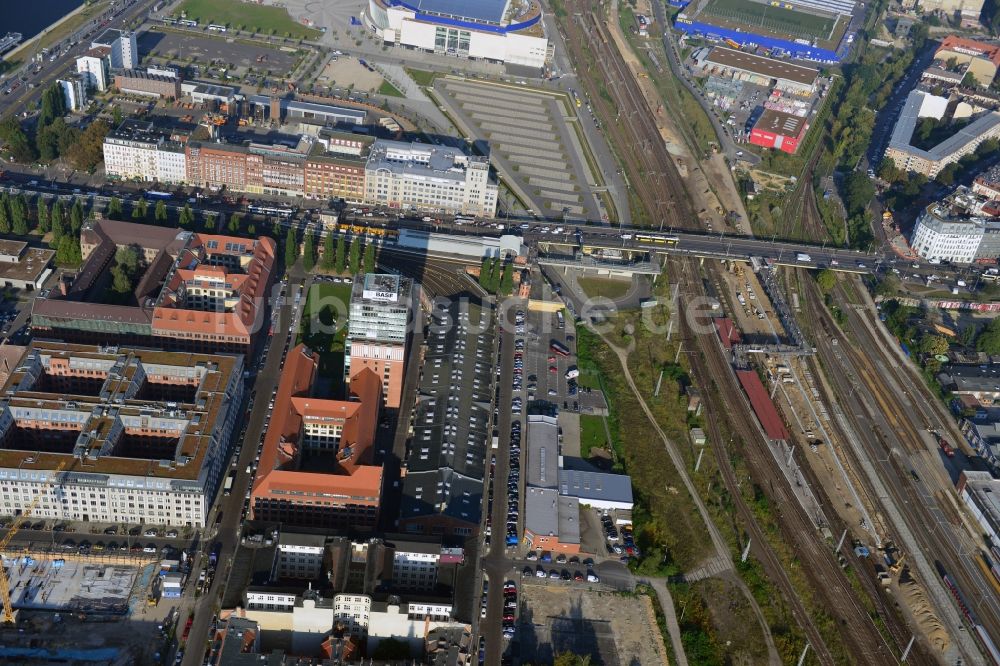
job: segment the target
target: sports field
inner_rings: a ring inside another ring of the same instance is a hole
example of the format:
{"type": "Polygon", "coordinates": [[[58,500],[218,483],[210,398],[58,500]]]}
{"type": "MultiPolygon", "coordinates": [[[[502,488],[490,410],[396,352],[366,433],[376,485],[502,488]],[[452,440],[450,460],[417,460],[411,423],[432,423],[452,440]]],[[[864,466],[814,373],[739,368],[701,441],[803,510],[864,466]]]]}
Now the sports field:
{"type": "Polygon", "coordinates": [[[697,20],[704,21],[710,17],[748,27],[754,32],[764,30],[763,34],[768,34],[776,37],[824,41],[833,40],[836,36],[836,32],[844,31],[844,26],[837,26],[838,22],[845,23],[839,17],[790,9],[752,0],[709,0],[704,6],[697,20]]]}
{"type": "Polygon", "coordinates": [[[201,28],[210,23],[224,25],[230,28],[240,28],[266,34],[287,35],[294,38],[315,39],[321,35],[320,31],[305,26],[295,22],[284,8],[246,3],[238,0],[185,0],[173,13],[178,17],[183,11],[188,19],[197,20],[201,28]]]}

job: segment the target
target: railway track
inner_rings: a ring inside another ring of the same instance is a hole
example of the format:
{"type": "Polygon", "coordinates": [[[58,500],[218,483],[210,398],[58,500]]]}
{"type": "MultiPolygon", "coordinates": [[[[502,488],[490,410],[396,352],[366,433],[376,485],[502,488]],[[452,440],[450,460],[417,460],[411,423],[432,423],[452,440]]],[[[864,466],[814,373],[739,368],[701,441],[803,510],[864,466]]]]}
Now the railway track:
{"type": "MultiPolygon", "coordinates": [[[[863,320],[865,313],[848,308],[848,329],[854,337],[840,344],[843,334],[820,304],[821,297],[814,285],[810,285],[811,293],[805,298],[810,319],[819,327],[814,336],[824,372],[837,395],[826,397],[830,404],[839,404],[846,418],[853,422],[854,433],[845,432],[835,423],[833,427],[842,438],[856,438],[868,463],[872,465],[892,503],[900,512],[893,522],[912,537],[900,536],[904,552],[934,603],[936,613],[969,663],[976,663],[982,659],[972,646],[972,640],[963,629],[957,608],[941,584],[933,563],[939,562],[969,597],[981,623],[996,637],[1000,607],[988,582],[979,575],[975,559],[977,547],[960,528],[961,516],[945,497],[925,486],[923,479],[931,479],[934,486],[947,488],[949,483],[934,456],[931,461],[938,468],[929,470],[920,464],[926,461],[930,450],[926,444],[924,432],[937,424],[927,416],[936,410],[920,409],[920,403],[902,399],[914,382],[904,369],[879,354],[884,348],[884,341],[876,338],[863,320]],[[922,475],[912,476],[914,467],[921,469],[922,475]]],[[[868,496],[879,496],[883,491],[869,487],[868,496]]],[[[879,513],[890,513],[890,507],[883,506],[879,513]]],[[[861,466],[855,453],[851,464],[861,466]]]]}
{"type": "MultiPolygon", "coordinates": [[[[734,433],[743,443],[743,452],[758,484],[766,488],[774,506],[779,510],[783,535],[803,564],[803,570],[820,602],[837,621],[839,630],[855,659],[865,663],[895,663],[909,637],[904,627],[898,626],[893,615],[880,603],[878,591],[866,585],[867,595],[874,596],[876,608],[881,610],[889,628],[891,645],[887,642],[864,607],[858,601],[855,592],[830,549],[821,544],[810,517],[805,514],[780,471],[775,467],[774,460],[731,370],[728,360],[712,335],[691,336],[692,341],[701,348],[705,364],[693,364],[692,370],[700,386],[709,387],[713,377],[719,390],[718,398],[709,391],[709,406],[718,413],[727,413],[734,433]],[[737,404],[744,404],[744,409],[733,409],[737,404]]],[[[779,559],[767,544],[766,538],[748,507],[743,503],[716,423],[709,421],[713,446],[728,489],[749,532],[758,546],[755,550],[768,574],[785,596],[822,663],[835,663],[811,618],[807,614],[779,559]]],[[[691,296],[703,296],[703,284],[690,260],[684,260],[681,278],[691,296]]],[[[911,654],[911,663],[934,663],[924,654],[911,654]]],[[[685,335],[692,335],[684,324],[685,335]]]]}
{"type": "Polygon", "coordinates": [[[668,152],[655,121],[655,110],[650,108],[631,71],[621,56],[596,10],[588,1],[572,0],[566,3],[571,16],[565,23],[567,46],[575,63],[580,67],[592,62],[608,86],[604,92],[613,99],[613,104],[604,96],[591,77],[581,74],[580,79],[586,88],[590,103],[603,119],[610,143],[629,152],[620,155],[630,190],[642,203],[651,224],[662,221],[664,227],[680,229],[697,229],[698,225],[676,166],[668,152]]]}

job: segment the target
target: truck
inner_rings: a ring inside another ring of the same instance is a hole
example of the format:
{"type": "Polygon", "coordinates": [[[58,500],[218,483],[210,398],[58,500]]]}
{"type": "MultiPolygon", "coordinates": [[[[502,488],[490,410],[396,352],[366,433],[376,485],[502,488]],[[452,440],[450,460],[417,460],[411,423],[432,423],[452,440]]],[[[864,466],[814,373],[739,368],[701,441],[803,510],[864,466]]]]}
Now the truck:
{"type": "Polygon", "coordinates": [[[811,262],[812,260],[809,254],[803,253],[796,253],[796,261],[803,262],[811,262]]]}
{"type": "Polygon", "coordinates": [[[187,640],[190,634],[191,628],[193,624],[193,616],[189,617],[185,625],[182,635],[182,640],[187,640]]]}
{"type": "Polygon", "coordinates": [[[230,473],[227,477],[224,484],[224,496],[229,496],[231,493],[235,475],[234,473],[230,473]]]}
{"type": "Polygon", "coordinates": [[[562,310],[556,312],[557,322],[557,326],[559,330],[564,329],[565,325],[565,320],[562,310]]]}

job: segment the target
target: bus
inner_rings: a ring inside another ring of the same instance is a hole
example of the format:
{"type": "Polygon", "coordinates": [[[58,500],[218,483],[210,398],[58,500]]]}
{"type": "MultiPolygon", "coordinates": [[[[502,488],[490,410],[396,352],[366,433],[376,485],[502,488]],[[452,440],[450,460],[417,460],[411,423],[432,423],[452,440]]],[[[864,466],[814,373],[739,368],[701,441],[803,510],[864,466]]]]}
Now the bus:
{"type": "Polygon", "coordinates": [[[212,31],[224,33],[227,32],[227,28],[225,25],[213,24],[209,24],[207,27],[209,31],[212,31]]]}
{"type": "Polygon", "coordinates": [[[562,310],[556,312],[557,322],[557,327],[561,330],[565,328],[565,320],[562,310]]]}
{"type": "Polygon", "coordinates": [[[294,208],[278,206],[276,205],[254,204],[247,205],[247,210],[252,213],[263,215],[275,216],[285,218],[289,218],[294,214],[295,210],[294,208]]]}
{"type": "Polygon", "coordinates": [[[569,356],[569,349],[563,344],[556,340],[551,340],[550,347],[551,351],[558,355],[563,356],[569,356]]]}
{"type": "Polygon", "coordinates": [[[149,190],[143,195],[148,199],[170,199],[174,196],[172,193],[163,191],[149,190]]]}
{"type": "Polygon", "coordinates": [[[235,478],[235,472],[230,472],[225,481],[224,486],[224,496],[229,496],[231,493],[233,485],[235,478]]]}

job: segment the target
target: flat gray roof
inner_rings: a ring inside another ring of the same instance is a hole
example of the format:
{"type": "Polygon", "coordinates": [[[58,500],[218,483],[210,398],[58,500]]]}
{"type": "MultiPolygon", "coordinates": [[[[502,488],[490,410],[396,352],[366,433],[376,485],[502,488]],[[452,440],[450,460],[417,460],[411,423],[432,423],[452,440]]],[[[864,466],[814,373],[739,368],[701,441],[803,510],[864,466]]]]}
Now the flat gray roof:
{"type": "Polygon", "coordinates": [[[281,532],[279,539],[279,546],[300,546],[323,547],[326,542],[326,537],[322,535],[297,532],[281,532]]]}
{"type": "Polygon", "coordinates": [[[813,85],[819,73],[817,69],[788,62],[760,56],[742,51],[717,46],[713,48],[706,60],[728,68],[746,71],[781,80],[786,80],[805,85],[813,85]]]}
{"type": "Polygon", "coordinates": [[[925,95],[922,91],[914,90],[908,95],[907,100],[893,129],[889,144],[891,148],[917,156],[930,161],[938,161],[949,156],[965,145],[980,138],[990,130],[1000,124],[1000,113],[994,112],[987,113],[929,150],[924,150],[914,147],[911,143],[912,135],[918,119],[918,115],[925,95]]]}
{"type": "Polygon", "coordinates": [[[583,504],[588,504],[590,500],[631,504],[633,500],[631,481],[630,477],[626,475],[563,469],[559,474],[559,490],[562,495],[578,498],[583,504]]]}
{"type": "Polygon", "coordinates": [[[527,452],[526,461],[527,467],[526,482],[529,487],[554,489],[558,487],[558,459],[559,455],[557,418],[538,415],[529,415],[527,419],[527,452]]]}

